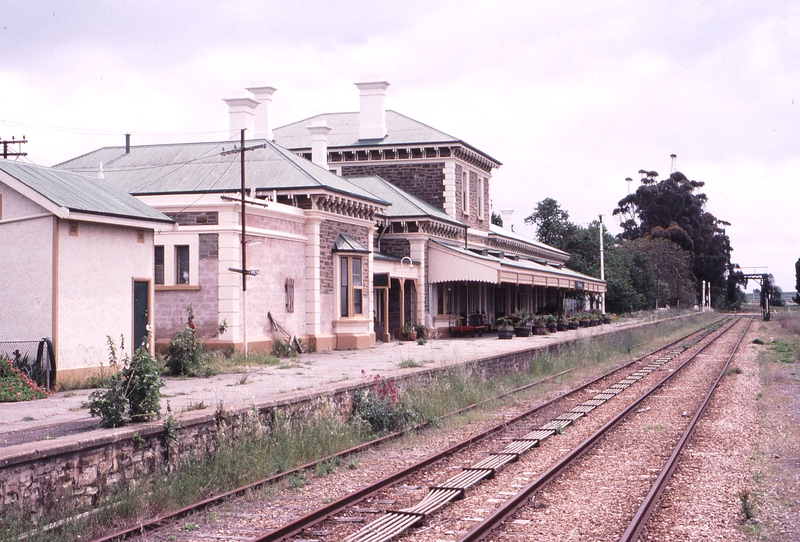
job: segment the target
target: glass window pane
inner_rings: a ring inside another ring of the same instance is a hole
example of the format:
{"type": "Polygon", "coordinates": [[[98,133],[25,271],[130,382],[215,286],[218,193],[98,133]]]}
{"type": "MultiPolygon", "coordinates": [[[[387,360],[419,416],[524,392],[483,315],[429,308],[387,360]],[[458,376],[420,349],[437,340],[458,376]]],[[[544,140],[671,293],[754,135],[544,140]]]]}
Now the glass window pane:
{"type": "Polygon", "coordinates": [[[362,290],[354,288],[353,291],[353,304],[354,314],[362,314],[362,290]]]}
{"type": "Polygon", "coordinates": [[[352,258],[352,284],[354,287],[358,287],[362,286],[361,261],[361,258],[352,258]]]}
{"type": "Polygon", "coordinates": [[[189,246],[176,246],[176,271],[177,269],[176,278],[176,284],[189,284],[189,246]]]}
{"type": "Polygon", "coordinates": [[[155,246],[154,249],[155,269],[154,276],[155,284],[164,284],[164,246],[155,246]]]}
{"type": "Polygon", "coordinates": [[[343,257],[340,261],[340,314],[343,318],[349,316],[348,282],[349,271],[348,270],[348,259],[343,257]]]}

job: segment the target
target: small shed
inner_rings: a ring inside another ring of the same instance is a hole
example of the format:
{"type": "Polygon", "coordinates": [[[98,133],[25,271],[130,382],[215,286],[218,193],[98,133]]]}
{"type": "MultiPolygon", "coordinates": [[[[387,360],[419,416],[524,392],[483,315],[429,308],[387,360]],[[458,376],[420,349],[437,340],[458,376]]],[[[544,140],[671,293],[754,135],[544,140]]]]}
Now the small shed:
{"type": "Polygon", "coordinates": [[[12,161],[0,160],[0,290],[0,343],[48,338],[52,343],[55,360],[55,379],[61,381],[80,380],[102,371],[108,364],[107,337],[112,337],[118,345],[123,337],[128,352],[147,342],[153,319],[154,231],[173,229],[173,220],[100,178],[12,161]]]}

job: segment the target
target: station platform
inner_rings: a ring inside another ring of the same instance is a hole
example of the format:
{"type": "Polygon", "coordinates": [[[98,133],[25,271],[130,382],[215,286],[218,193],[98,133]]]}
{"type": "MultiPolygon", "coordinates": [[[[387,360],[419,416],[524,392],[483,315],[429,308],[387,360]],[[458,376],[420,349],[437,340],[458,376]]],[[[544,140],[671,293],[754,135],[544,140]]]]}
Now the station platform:
{"type": "MultiPolygon", "coordinates": [[[[440,369],[487,357],[536,349],[563,342],[610,333],[644,324],[641,320],[627,319],[615,323],[539,336],[500,341],[494,333],[474,338],[429,339],[423,346],[413,342],[378,343],[368,349],[301,354],[294,358],[284,359],[279,366],[254,367],[247,373],[220,374],[207,378],[163,377],[165,385],[162,389],[161,409],[163,417],[168,403],[178,421],[184,413],[197,411],[200,406],[214,410],[221,403],[228,409],[262,404],[267,402],[299,400],[313,393],[324,394],[346,383],[373,378],[377,374],[388,377],[425,370],[440,369]],[[416,365],[401,369],[401,365],[416,365]]],[[[89,415],[88,400],[93,388],[52,393],[46,399],[14,403],[0,403],[0,449],[43,440],[56,440],[70,435],[73,440],[83,433],[99,428],[99,419],[89,415]]]]}

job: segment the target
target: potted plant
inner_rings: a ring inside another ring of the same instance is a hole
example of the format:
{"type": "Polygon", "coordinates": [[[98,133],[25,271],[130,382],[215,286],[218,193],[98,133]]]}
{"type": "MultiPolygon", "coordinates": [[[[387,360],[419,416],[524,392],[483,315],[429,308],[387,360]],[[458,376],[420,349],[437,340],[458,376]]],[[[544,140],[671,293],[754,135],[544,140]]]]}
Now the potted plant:
{"type": "Polygon", "coordinates": [[[603,317],[603,323],[606,324],[611,324],[612,320],[610,316],[608,314],[604,314],[603,317]]]}
{"type": "Polygon", "coordinates": [[[531,323],[532,315],[525,309],[519,309],[514,313],[513,317],[517,322],[514,331],[518,337],[530,337],[532,330],[531,323]]]}
{"type": "Polygon", "coordinates": [[[427,340],[426,327],[422,324],[421,323],[414,326],[414,330],[416,331],[417,335],[417,339],[423,338],[427,340]]]}
{"type": "Polygon", "coordinates": [[[411,322],[406,322],[403,329],[406,341],[415,341],[417,338],[417,332],[414,326],[411,322]]]}
{"type": "Polygon", "coordinates": [[[550,333],[555,333],[557,330],[557,321],[555,317],[551,314],[552,315],[547,315],[545,319],[547,331],[550,333]]]}
{"type": "Polygon", "coordinates": [[[533,326],[535,336],[536,335],[547,335],[547,329],[545,321],[543,317],[537,317],[534,321],[533,326]]]}
{"type": "Polygon", "coordinates": [[[570,328],[568,324],[567,319],[562,316],[560,316],[557,320],[557,331],[561,332],[566,331],[570,328]]]}
{"type": "Polygon", "coordinates": [[[568,329],[571,330],[576,330],[580,327],[579,318],[576,316],[571,316],[568,321],[568,329]]]}
{"type": "Polygon", "coordinates": [[[514,327],[510,318],[504,316],[497,319],[496,321],[499,339],[511,339],[514,337],[515,331],[514,327]]]}

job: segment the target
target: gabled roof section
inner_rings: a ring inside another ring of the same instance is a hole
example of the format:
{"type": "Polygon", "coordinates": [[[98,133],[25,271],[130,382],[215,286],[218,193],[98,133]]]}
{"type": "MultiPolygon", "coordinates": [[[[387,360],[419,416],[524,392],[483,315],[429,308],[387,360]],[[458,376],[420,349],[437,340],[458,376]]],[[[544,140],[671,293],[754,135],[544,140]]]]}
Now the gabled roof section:
{"type": "Polygon", "coordinates": [[[372,175],[368,176],[347,177],[347,180],[391,204],[382,214],[390,219],[411,218],[429,218],[464,228],[465,224],[452,218],[443,211],[412,195],[402,190],[393,184],[378,176],[372,175]]]}
{"type": "Polygon", "coordinates": [[[365,247],[353,237],[348,234],[340,233],[337,237],[332,248],[332,252],[346,252],[365,253],[369,253],[369,250],[365,247]]]}
{"type": "Polygon", "coordinates": [[[381,146],[417,146],[462,145],[481,155],[498,167],[503,163],[463,141],[429,126],[392,110],[385,110],[386,120],[387,136],[381,139],[359,140],[359,112],[325,113],[274,129],[275,141],[280,145],[293,151],[311,149],[311,136],[305,126],[324,121],[332,130],[328,135],[328,150],[356,147],[381,146]]]}
{"type": "MultiPolygon", "coordinates": [[[[237,144],[231,141],[216,142],[133,146],[127,154],[124,147],[105,147],[57,165],[57,169],[96,175],[102,165],[105,179],[119,188],[135,195],[181,193],[233,192],[241,189],[239,154],[220,155],[225,150],[233,150],[237,144]]],[[[384,201],[328,171],[272,142],[264,140],[250,140],[245,143],[246,147],[265,145],[265,147],[246,151],[246,185],[248,189],[263,190],[315,190],[324,189],[386,206],[384,201]]]]}
{"type": "Polygon", "coordinates": [[[35,194],[45,199],[40,201],[48,210],[59,216],[64,216],[63,209],[74,212],[130,219],[172,223],[173,220],[110,183],[97,177],[5,160],[0,160],[0,171],[19,182],[21,186],[13,187],[31,191],[23,194],[27,197],[35,194]]]}

